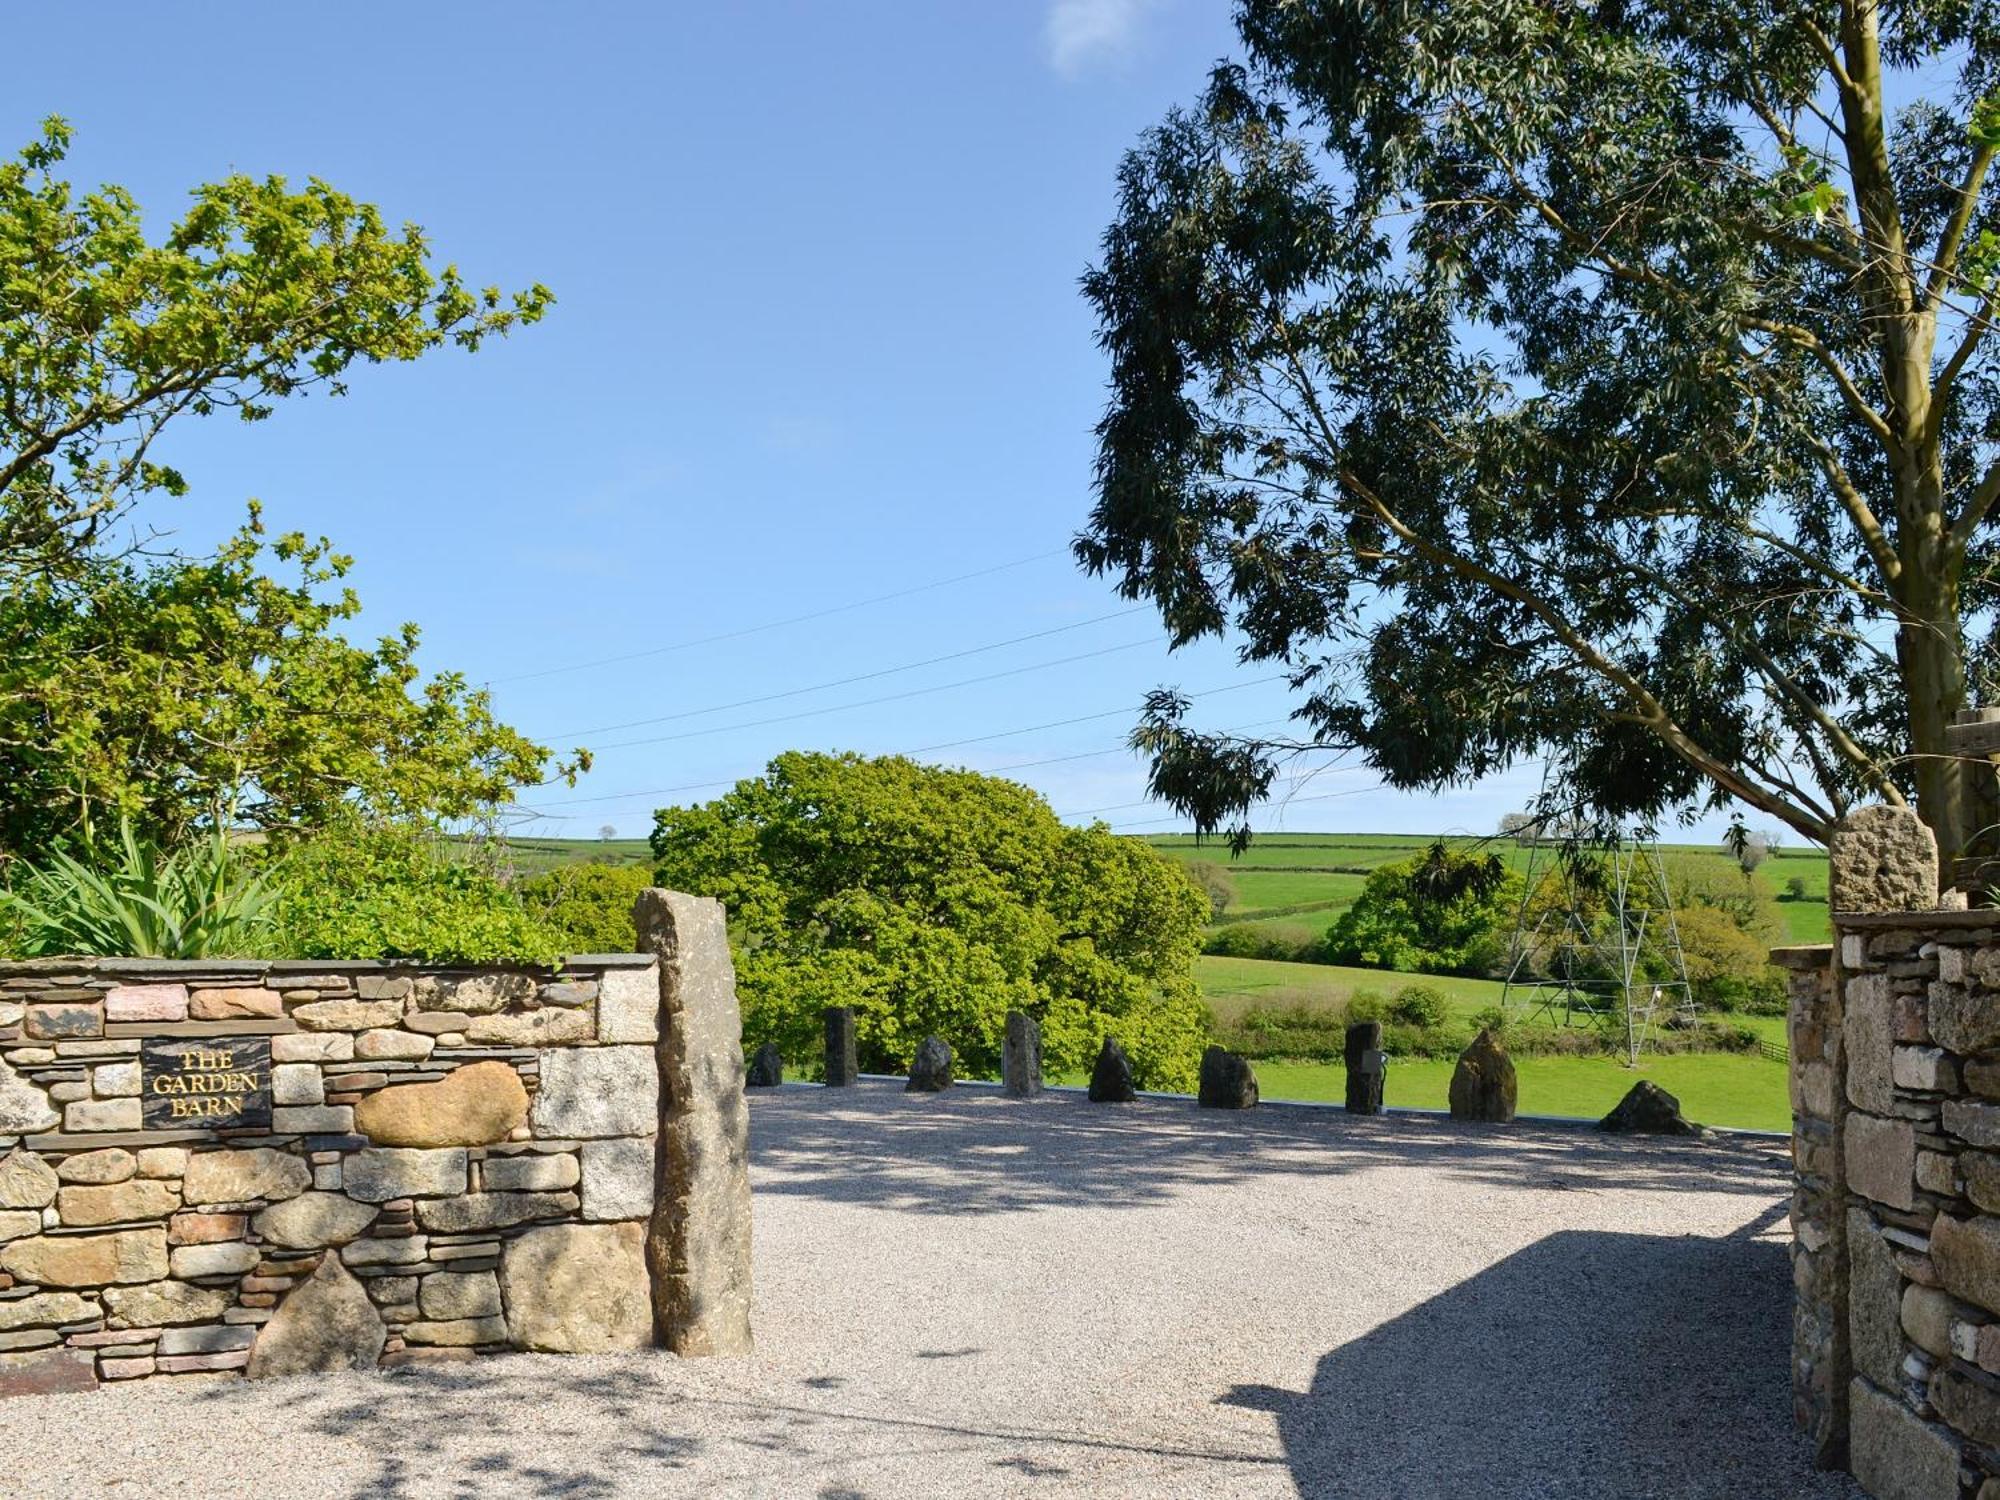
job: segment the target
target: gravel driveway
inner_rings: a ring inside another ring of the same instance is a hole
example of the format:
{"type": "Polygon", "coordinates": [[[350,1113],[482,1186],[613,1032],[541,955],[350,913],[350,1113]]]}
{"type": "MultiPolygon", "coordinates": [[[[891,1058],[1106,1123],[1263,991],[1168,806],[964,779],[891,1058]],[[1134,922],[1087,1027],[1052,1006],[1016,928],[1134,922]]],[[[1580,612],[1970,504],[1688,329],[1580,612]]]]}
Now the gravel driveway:
{"type": "Polygon", "coordinates": [[[754,1106],[758,1354],[747,1360],[680,1363],[668,1356],[497,1359],[471,1369],[246,1383],[159,1379],[89,1394],[0,1403],[0,1494],[27,1496],[796,1496],[830,1500],[941,1496],[1858,1497],[1848,1480],[1813,1473],[1788,1418],[1787,1155],[1770,1142],[1635,1144],[1552,1127],[1460,1128],[1438,1120],[1272,1109],[1237,1116],[1161,1101],[1102,1108],[1065,1095],[1023,1105],[967,1088],[932,1098],[870,1086],[758,1094],[754,1106]]]}

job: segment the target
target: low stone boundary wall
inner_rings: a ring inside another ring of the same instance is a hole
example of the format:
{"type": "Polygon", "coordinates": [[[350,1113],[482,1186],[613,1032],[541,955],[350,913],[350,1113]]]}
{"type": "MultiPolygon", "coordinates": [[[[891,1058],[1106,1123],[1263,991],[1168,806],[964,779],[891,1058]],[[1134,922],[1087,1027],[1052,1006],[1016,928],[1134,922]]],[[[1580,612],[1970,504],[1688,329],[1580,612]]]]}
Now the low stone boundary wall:
{"type": "Polygon", "coordinates": [[[684,1352],[731,1352],[748,1346],[748,1203],[739,1029],[719,905],[651,891],[647,953],[579,956],[554,969],[345,962],[165,962],[63,959],[0,965],[0,1393],[186,1373],[242,1370],[253,1376],[467,1358],[505,1350],[589,1352],[667,1344],[684,1352]]]}

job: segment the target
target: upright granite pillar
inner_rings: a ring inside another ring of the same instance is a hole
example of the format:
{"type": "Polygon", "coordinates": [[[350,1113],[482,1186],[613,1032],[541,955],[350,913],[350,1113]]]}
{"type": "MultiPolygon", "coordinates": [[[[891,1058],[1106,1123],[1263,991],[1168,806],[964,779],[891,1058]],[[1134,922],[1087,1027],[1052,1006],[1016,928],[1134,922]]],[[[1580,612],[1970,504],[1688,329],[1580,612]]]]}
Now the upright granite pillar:
{"type": "Polygon", "coordinates": [[[683,1356],[747,1353],[751,1346],[751,1202],[747,1171],[748,1131],[740,1016],[721,903],[660,889],[642,891],[634,910],[639,948],[659,960],[660,1004],[657,1045],[660,1109],[655,1200],[646,1240],[646,1260],[653,1279],[655,1333],[666,1347],[683,1356]]]}
{"type": "Polygon", "coordinates": [[[853,1086],[858,1078],[858,1055],[854,1011],[852,1007],[836,1006],[825,1009],[825,1084],[829,1087],[853,1086]]]}
{"type": "Polygon", "coordinates": [[[1833,945],[1788,947],[1771,952],[1771,962],[1787,971],[1788,1011],[1787,1029],[1794,1174],[1791,1206],[1793,1307],[1791,1361],[1794,1421],[1810,1442],[1816,1465],[1829,1469],[1846,1468],[1849,1448],[1849,1387],[1853,1372],[1849,1328],[1849,1268],[1843,1139],[1847,1109],[1842,985],[1837,975],[1833,945]]]}
{"type": "Polygon", "coordinates": [[[1348,1112],[1369,1115],[1379,1114],[1383,1110],[1386,1074],[1386,1055],[1382,1049],[1382,1026],[1377,1020],[1350,1024],[1345,1033],[1344,1056],[1346,1074],[1345,1107],[1348,1112]]]}
{"type": "Polygon", "coordinates": [[[1003,1094],[1016,1098],[1028,1098],[1039,1094],[1043,1088],[1039,1023],[1025,1012],[1011,1011],[1007,1014],[1002,1060],[1003,1094]]]}

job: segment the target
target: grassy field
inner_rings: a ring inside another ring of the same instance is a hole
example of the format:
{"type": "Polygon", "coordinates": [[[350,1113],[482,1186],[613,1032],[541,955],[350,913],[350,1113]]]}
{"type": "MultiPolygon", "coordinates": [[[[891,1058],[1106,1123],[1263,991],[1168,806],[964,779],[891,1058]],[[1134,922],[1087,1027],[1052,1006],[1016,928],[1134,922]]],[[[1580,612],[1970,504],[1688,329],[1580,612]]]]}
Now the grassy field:
{"type": "MultiPolygon", "coordinates": [[[[1646,1057],[1635,1073],[1609,1057],[1522,1057],[1515,1060],[1520,1082],[1520,1109],[1525,1113],[1601,1118],[1641,1076],[1650,1078],[1680,1098],[1688,1117],[1707,1124],[1784,1131],[1790,1124],[1786,1066],[1758,1055],[1701,1053],[1646,1057]]],[[[1407,984],[1420,983],[1441,992],[1461,1018],[1500,1003],[1504,985],[1489,980],[1409,975],[1367,969],[1205,956],[1198,960],[1197,976],[1216,1019],[1228,1022],[1252,1006],[1339,1006],[1359,990],[1388,997],[1407,984]]],[[[1344,1096],[1344,1070],[1336,1064],[1259,1061],[1255,1066],[1265,1098],[1339,1102],[1344,1096]]],[[[1453,1064],[1448,1060],[1406,1059],[1393,1062],[1387,1092],[1389,1104],[1444,1109],[1453,1064]]],[[[1763,1040],[1782,1046],[1786,1040],[1784,1017],[1735,1015],[1729,1021],[1752,1028],[1763,1040]]]]}
{"type": "MultiPolygon", "coordinates": [[[[1367,872],[1381,864],[1418,855],[1433,841],[1429,836],[1403,835],[1284,833],[1257,839],[1241,859],[1231,860],[1225,846],[1213,842],[1197,845],[1191,835],[1158,835],[1146,840],[1162,853],[1181,860],[1212,862],[1228,873],[1239,894],[1223,917],[1227,925],[1244,925],[1259,933],[1296,939],[1320,936],[1360,894],[1367,872]]],[[[1830,940],[1825,852],[1808,847],[1780,850],[1757,869],[1752,878],[1775,900],[1787,943],[1802,944],[1830,940]],[[1786,887],[1794,876],[1803,883],[1803,897],[1789,900],[1786,887]]],[[[1662,845],[1665,854],[1734,869],[1733,856],[1713,845],[1662,845]]],[[[1525,870],[1532,856],[1547,861],[1550,851],[1525,848],[1509,840],[1495,840],[1482,846],[1501,855],[1512,868],[1525,870]]]]}
{"type": "MultiPolygon", "coordinates": [[[[1719,1054],[1686,1054],[1645,1058],[1638,1070],[1629,1070],[1610,1058],[1536,1057],[1516,1059],[1519,1112],[1596,1119],[1609,1111],[1639,1078],[1648,1078],[1680,1099],[1686,1118],[1709,1125],[1782,1131],[1790,1128],[1786,1066],[1760,1057],[1719,1054]]],[[[1338,1102],[1344,1098],[1345,1073],[1339,1064],[1292,1064],[1261,1062],[1254,1064],[1264,1098],[1338,1102]]],[[[1445,1109],[1452,1064],[1445,1061],[1401,1060],[1392,1062],[1387,1078],[1386,1101],[1393,1106],[1445,1109]]]]}
{"type": "Polygon", "coordinates": [[[1387,999],[1408,985],[1419,984],[1445,995],[1455,1011],[1468,1016],[1482,1008],[1498,1005],[1504,986],[1495,980],[1412,975],[1383,970],[1202,955],[1197,961],[1197,979],[1213,1012],[1226,1020],[1251,1007],[1282,1007],[1300,1004],[1341,1006],[1357,991],[1371,991],[1387,999]]]}
{"type": "MultiPolygon", "coordinates": [[[[1258,839],[1240,861],[1214,843],[1197,846],[1187,835],[1154,836],[1146,841],[1172,858],[1211,861],[1228,871],[1237,893],[1226,923],[1299,941],[1320,937],[1360,892],[1369,869],[1420,853],[1432,839],[1409,835],[1286,833],[1258,839]]],[[[1609,1110],[1638,1077],[1650,1077],[1680,1098],[1689,1117],[1713,1125],[1782,1130],[1790,1126],[1785,1067],[1756,1055],[1697,1054],[1649,1057],[1635,1075],[1609,1058],[1529,1057],[1517,1059],[1522,1112],[1594,1118],[1609,1110]]],[[[1368,969],[1206,956],[1198,960],[1197,978],[1218,1020],[1229,1021],[1251,1007],[1340,1006],[1359,990],[1389,998],[1412,983],[1442,992],[1462,1019],[1500,1002],[1504,986],[1493,980],[1414,975],[1368,969]]],[[[1759,867],[1753,877],[1775,898],[1788,943],[1828,941],[1827,866],[1822,850],[1782,850],[1759,867]],[[1782,899],[1795,875],[1803,884],[1803,899],[1782,899]]],[[[539,839],[512,844],[516,865],[527,874],[576,859],[635,864],[650,857],[645,840],[539,839]]],[[[1259,1062],[1256,1068],[1266,1098],[1339,1101],[1344,1095],[1344,1073],[1338,1064],[1259,1062]]],[[[1409,1059],[1393,1063],[1387,1088],[1391,1105],[1444,1108],[1452,1064],[1446,1061],[1409,1059]]],[[[1782,1017],[1732,1017],[1775,1044],[1785,1042],[1782,1017]]],[[[1665,846],[1667,852],[1734,866],[1728,854],[1711,846],[1665,846]]],[[[1531,851],[1506,840],[1488,844],[1516,868],[1526,867],[1531,851]]]]}

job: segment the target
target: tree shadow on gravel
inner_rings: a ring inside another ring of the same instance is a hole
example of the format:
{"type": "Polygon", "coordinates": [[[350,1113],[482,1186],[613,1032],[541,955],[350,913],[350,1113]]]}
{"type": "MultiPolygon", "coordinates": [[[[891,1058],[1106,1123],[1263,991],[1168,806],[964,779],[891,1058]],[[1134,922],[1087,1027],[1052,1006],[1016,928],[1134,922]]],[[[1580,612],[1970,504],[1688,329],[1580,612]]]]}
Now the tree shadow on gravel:
{"type": "Polygon", "coordinates": [[[675,1362],[663,1353],[649,1370],[644,1356],[620,1358],[609,1371],[565,1357],[489,1358],[458,1364],[336,1377],[328,1381],[309,1377],[246,1386],[235,1382],[203,1386],[196,1395],[215,1406],[213,1420],[228,1421],[234,1404],[253,1394],[284,1414],[287,1428],[323,1437],[362,1439],[374,1470],[359,1483],[326,1481],[319,1494],[403,1500],[416,1496],[534,1495],[576,1500],[656,1492],[703,1457],[703,1441],[674,1434],[671,1411],[686,1398],[667,1383],[675,1362]]]}
{"type": "Polygon", "coordinates": [[[1272,1412],[1299,1493],[1327,1497],[1491,1497],[1495,1500],[1606,1500],[1606,1496],[1730,1500],[1751,1496],[1862,1500],[1847,1476],[1818,1473],[1792,1424],[1789,1399],[1789,1268],[1782,1243],[1741,1234],[1724,1239],[1564,1231],[1552,1235],[1322,1357],[1306,1393],[1248,1385],[1223,1395],[1223,1403],[1272,1412]]]}
{"type": "Polygon", "coordinates": [[[1025,1103],[970,1089],[939,1095],[906,1095],[892,1085],[863,1084],[851,1089],[791,1088],[755,1093],[751,1113],[755,1192],[946,1215],[1019,1211],[1061,1206],[1144,1207],[1189,1187],[1275,1176],[1333,1177],[1416,1164],[1468,1183],[1539,1190],[1727,1191],[1771,1200],[1789,1190],[1790,1159],[1783,1141],[1735,1136],[1696,1141],[1608,1136],[1587,1129],[1527,1124],[1485,1127],[1420,1116],[1355,1117],[1334,1109],[1202,1110],[1185,1101],[1149,1099],[1122,1106],[1088,1104],[1076,1095],[1048,1095],[1025,1103]]]}

